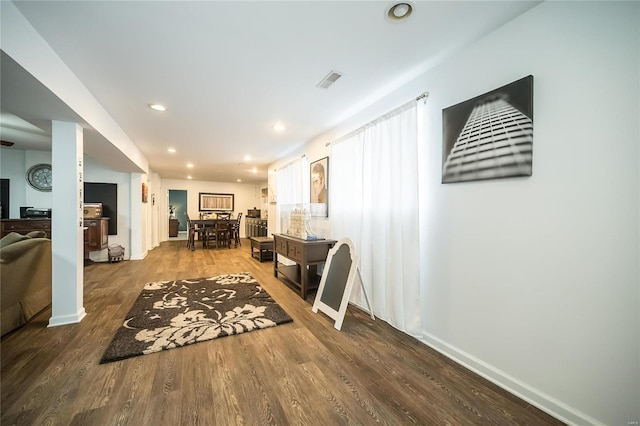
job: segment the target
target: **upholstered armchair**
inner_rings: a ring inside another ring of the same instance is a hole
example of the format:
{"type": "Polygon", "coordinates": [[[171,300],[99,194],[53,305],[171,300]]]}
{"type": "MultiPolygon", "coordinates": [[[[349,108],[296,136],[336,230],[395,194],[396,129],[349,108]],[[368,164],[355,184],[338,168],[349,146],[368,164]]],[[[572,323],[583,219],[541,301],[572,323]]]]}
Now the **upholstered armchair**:
{"type": "Polygon", "coordinates": [[[1,336],[25,324],[41,311],[51,304],[52,290],[52,263],[51,240],[44,238],[32,238],[18,234],[12,233],[0,239],[0,320],[1,336]]]}

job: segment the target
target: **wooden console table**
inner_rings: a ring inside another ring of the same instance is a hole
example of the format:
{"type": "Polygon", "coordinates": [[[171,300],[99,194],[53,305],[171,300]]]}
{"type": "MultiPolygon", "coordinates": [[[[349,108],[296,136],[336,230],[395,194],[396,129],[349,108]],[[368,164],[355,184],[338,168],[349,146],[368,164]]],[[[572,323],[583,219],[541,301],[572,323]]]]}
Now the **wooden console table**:
{"type": "Polygon", "coordinates": [[[301,297],[306,300],[309,290],[319,287],[320,277],[317,272],[317,265],[325,263],[329,250],[333,247],[337,241],[324,239],[318,240],[305,240],[281,234],[274,234],[274,276],[278,278],[278,272],[287,280],[283,282],[292,284],[299,292],[301,297]],[[278,255],[283,256],[295,262],[297,265],[287,266],[278,262],[278,255]]]}
{"type": "MultiPolygon", "coordinates": [[[[101,250],[108,247],[108,228],[109,218],[84,218],[84,255],[85,259],[89,259],[89,251],[101,250]]],[[[3,237],[11,232],[16,232],[22,234],[26,234],[32,231],[44,231],[47,238],[51,239],[51,219],[4,219],[0,222],[1,228],[1,236],[3,237]]]]}
{"type": "Polygon", "coordinates": [[[26,234],[32,231],[44,231],[47,238],[51,239],[51,219],[46,218],[44,219],[32,219],[3,219],[1,222],[1,233],[0,238],[12,232],[16,232],[22,234],[26,234]]]}
{"type": "Polygon", "coordinates": [[[109,218],[101,217],[103,218],[93,218],[91,219],[87,218],[83,219],[84,225],[84,252],[85,262],[89,257],[89,252],[102,250],[108,247],[108,232],[109,218]]]}

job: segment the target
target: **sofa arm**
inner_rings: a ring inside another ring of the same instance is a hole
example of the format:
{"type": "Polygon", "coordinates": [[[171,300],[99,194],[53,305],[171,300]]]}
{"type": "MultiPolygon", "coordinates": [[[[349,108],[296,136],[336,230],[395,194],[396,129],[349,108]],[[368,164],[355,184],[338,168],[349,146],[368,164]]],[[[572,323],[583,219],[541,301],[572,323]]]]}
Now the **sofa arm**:
{"type": "Polygon", "coordinates": [[[46,245],[51,246],[51,240],[44,238],[28,238],[21,241],[16,242],[0,249],[0,264],[6,265],[14,261],[20,257],[40,246],[46,245]]]}
{"type": "Polygon", "coordinates": [[[17,242],[0,249],[0,323],[2,335],[27,322],[35,315],[51,303],[52,265],[51,240],[44,238],[36,238],[17,242]]]}

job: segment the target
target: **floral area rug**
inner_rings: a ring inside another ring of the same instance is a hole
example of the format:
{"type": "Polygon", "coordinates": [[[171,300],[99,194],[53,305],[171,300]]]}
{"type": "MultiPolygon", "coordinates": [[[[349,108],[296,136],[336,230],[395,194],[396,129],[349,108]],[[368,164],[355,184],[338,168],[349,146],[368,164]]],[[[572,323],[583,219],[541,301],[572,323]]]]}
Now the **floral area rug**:
{"type": "Polygon", "coordinates": [[[282,309],[249,273],[238,273],[205,278],[200,278],[172,281],[161,281],[147,283],[101,359],[101,364],[120,360],[226,336],[247,332],[274,326],[292,321],[288,314],[282,309]]]}

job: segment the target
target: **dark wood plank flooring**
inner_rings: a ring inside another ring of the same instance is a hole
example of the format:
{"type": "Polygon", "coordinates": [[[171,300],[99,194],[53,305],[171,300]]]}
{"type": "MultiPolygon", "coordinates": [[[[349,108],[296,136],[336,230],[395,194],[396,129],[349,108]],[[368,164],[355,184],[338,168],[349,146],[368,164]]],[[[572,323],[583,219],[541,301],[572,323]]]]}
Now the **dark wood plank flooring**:
{"type": "Polygon", "coordinates": [[[372,321],[366,314],[350,306],[341,332],[335,330],[329,317],[311,312],[314,293],[305,301],[274,277],[271,262],[260,263],[251,258],[248,240],[238,249],[186,249],[183,241],[164,242],[143,260],[95,264],[85,267],[84,305],[88,315],[79,324],[47,328],[51,310],[47,309],[28,325],[1,338],[1,425],[266,425],[367,425],[377,423],[391,425],[556,425],[561,423],[380,320],[372,321]],[[241,271],[252,272],[270,295],[295,319],[293,323],[103,365],[98,364],[100,357],[146,282],[210,276],[241,271]]]}

